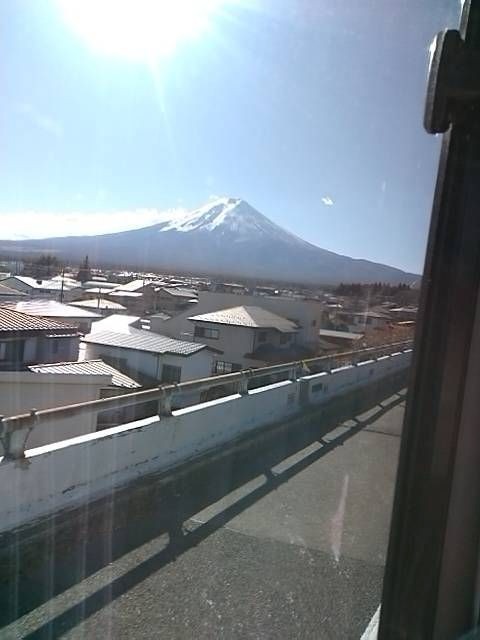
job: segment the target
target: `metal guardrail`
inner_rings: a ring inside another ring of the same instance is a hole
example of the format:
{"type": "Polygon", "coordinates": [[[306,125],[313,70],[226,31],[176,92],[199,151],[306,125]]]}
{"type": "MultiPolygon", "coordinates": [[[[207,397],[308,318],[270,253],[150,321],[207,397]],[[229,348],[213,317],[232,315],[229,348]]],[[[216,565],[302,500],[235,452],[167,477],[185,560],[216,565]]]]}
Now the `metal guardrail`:
{"type": "Polygon", "coordinates": [[[34,428],[53,421],[81,415],[119,409],[138,405],[153,401],[158,402],[158,415],[165,417],[172,416],[172,397],[194,392],[200,393],[223,385],[235,385],[239,394],[247,394],[249,381],[260,378],[285,375],[287,379],[296,380],[303,375],[324,371],[330,371],[340,366],[359,363],[366,360],[378,358],[411,348],[414,341],[406,341],[354,351],[343,352],[297,361],[252,369],[174,384],[163,385],[155,388],[104,399],[90,401],[42,410],[32,409],[30,412],[10,417],[0,417],[0,439],[3,444],[6,459],[18,458],[24,456],[24,446],[30,432],[34,428]]]}

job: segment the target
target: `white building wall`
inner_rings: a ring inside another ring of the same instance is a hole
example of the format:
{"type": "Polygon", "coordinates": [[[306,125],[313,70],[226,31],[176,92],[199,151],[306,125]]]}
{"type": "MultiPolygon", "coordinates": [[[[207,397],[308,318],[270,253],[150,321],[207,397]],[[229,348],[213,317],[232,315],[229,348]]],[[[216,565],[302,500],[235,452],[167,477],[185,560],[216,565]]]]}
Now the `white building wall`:
{"type": "MultiPolygon", "coordinates": [[[[209,345],[223,352],[223,354],[215,354],[214,359],[234,363],[245,366],[245,354],[253,352],[254,346],[254,337],[255,331],[251,328],[217,324],[212,324],[201,322],[197,326],[210,329],[218,330],[219,334],[218,340],[201,337],[194,338],[194,341],[209,345]]],[[[196,323],[190,322],[193,331],[196,323]]]]}
{"type": "MultiPolygon", "coordinates": [[[[17,372],[0,372],[0,414],[7,416],[17,415],[35,409],[39,410],[99,399],[100,395],[100,388],[108,386],[111,382],[111,376],[99,375],[89,375],[45,374],[21,371],[17,372]]],[[[96,415],[92,413],[79,419],[75,417],[63,419],[52,423],[41,429],[34,429],[29,437],[29,446],[36,447],[96,431],[96,415]]]]}

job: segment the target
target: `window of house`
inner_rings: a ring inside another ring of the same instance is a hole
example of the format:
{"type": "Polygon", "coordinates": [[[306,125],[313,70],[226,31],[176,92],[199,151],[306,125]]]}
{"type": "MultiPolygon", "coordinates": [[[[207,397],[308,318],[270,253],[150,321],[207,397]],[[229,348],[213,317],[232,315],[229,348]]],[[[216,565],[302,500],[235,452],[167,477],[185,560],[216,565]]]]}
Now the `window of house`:
{"type": "Polygon", "coordinates": [[[214,328],[206,327],[196,326],[194,330],[194,336],[209,339],[219,339],[219,330],[214,328]]]}
{"type": "Polygon", "coordinates": [[[240,364],[230,362],[222,361],[215,361],[215,373],[218,375],[226,374],[235,372],[240,370],[241,368],[240,364]]]}
{"type": "Polygon", "coordinates": [[[266,331],[262,331],[258,333],[258,342],[265,342],[267,339],[267,333],[266,331]]]}
{"type": "Polygon", "coordinates": [[[281,334],[280,337],[280,343],[281,345],[289,343],[291,340],[291,334],[281,334]]]}
{"type": "Polygon", "coordinates": [[[11,362],[18,362],[23,360],[24,352],[25,340],[11,340],[13,341],[0,342],[0,360],[11,362]]]}
{"type": "Polygon", "coordinates": [[[181,367],[173,365],[164,364],[162,368],[161,382],[173,384],[175,383],[179,383],[181,379],[181,367]]]}

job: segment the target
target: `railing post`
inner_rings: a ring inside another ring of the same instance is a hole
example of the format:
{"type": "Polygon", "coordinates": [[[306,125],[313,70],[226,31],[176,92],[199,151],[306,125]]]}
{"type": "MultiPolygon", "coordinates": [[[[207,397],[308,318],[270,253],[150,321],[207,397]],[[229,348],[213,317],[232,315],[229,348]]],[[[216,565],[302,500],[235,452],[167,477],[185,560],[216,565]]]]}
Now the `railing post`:
{"type": "MultiPolygon", "coordinates": [[[[25,459],[25,453],[26,443],[30,434],[34,427],[34,424],[25,428],[5,433],[5,428],[3,420],[4,416],[1,416],[0,427],[0,439],[2,443],[4,451],[3,462],[16,461],[22,465],[28,466],[29,462],[25,459]]],[[[36,409],[31,409],[30,413],[35,424],[36,414],[36,409]]]]}
{"type": "Polygon", "coordinates": [[[241,371],[240,374],[241,376],[238,385],[238,393],[241,395],[247,395],[248,393],[248,379],[247,372],[245,371],[241,371]]]}
{"type": "Polygon", "coordinates": [[[172,405],[171,407],[172,394],[171,390],[167,390],[161,387],[161,396],[158,403],[158,415],[161,417],[168,417],[172,415],[172,405]]]}

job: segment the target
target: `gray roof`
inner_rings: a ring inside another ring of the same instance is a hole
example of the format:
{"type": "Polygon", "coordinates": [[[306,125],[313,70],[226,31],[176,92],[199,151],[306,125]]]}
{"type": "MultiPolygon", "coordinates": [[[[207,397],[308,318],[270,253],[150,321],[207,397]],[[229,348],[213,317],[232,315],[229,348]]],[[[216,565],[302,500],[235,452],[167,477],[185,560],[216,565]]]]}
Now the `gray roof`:
{"type": "Polygon", "coordinates": [[[58,291],[63,290],[67,291],[76,288],[80,285],[73,285],[65,281],[62,288],[62,283],[60,280],[48,279],[36,279],[32,277],[15,275],[2,279],[2,281],[10,281],[10,284],[5,286],[12,286],[14,289],[14,280],[21,282],[34,289],[41,289],[51,291],[58,291]]]}
{"type": "Polygon", "coordinates": [[[149,280],[136,279],[138,280],[133,280],[127,283],[118,285],[115,291],[136,292],[151,283],[149,280]]]}
{"type": "Polygon", "coordinates": [[[353,333],[345,331],[341,331],[324,329],[319,329],[319,336],[325,338],[330,338],[350,340],[357,340],[363,337],[363,333],[353,333]]]}
{"type": "Polygon", "coordinates": [[[53,330],[57,333],[59,331],[77,331],[76,327],[69,325],[65,323],[41,317],[19,312],[10,308],[0,307],[0,332],[37,331],[53,330]]]}
{"type": "Polygon", "coordinates": [[[7,286],[0,283],[0,296],[9,296],[18,297],[27,296],[27,294],[16,289],[7,286]]]}
{"type": "Polygon", "coordinates": [[[172,316],[169,315],[169,314],[162,312],[157,312],[157,313],[150,315],[149,318],[157,318],[164,321],[170,320],[172,316]]]}
{"type": "Polygon", "coordinates": [[[43,364],[33,365],[28,367],[31,371],[36,373],[57,374],[79,374],[102,375],[112,375],[112,385],[124,388],[138,388],[142,386],[133,379],[114,368],[100,359],[73,362],[62,362],[50,364],[43,364]]]}
{"type": "Polygon", "coordinates": [[[112,314],[94,322],[91,327],[91,333],[94,333],[98,331],[108,331],[116,333],[129,333],[135,324],[139,323],[141,317],[122,314],[112,314]]]}
{"type": "Polygon", "coordinates": [[[196,298],[198,294],[195,290],[191,289],[185,289],[174,287],[161,287],[161,290],[165,292],[174,297],[178,297],[187,299],[191,299],[196,298]]]}
{"type": "Polygon", "coordinates": [[[70,304],[71,306],[87,308],[88,309],[104,309],[121,310],[125,310],[126,307],[116,302],[109,300],[104,299],[100,299],[95,298],[72,302],[70,304]]]}
{"type": "Polygon", "coordinates": [[[88,334],[83,338],[83,342],[149,352],[163,354],[171,354],[183,356],[189,356],[207,347],[203,344],[183,341],[171,338],[147,331],[139,329],[130,329],[128,333],[119,333],[111,331],[98,331],[88,334]]]}
{"type": "Polygon", "coordinates": [[[275,329],[283,333],[290,333],[298,331],[298,326],[294,322],[280,316],[260,307],[254,306],[239,306],[198,315],[190,317],[189,320],[230,325],[265,329],[270,328],[275,329]]]}
{"type": "Polygon", "coordinates": [[[136,298],[140,298],[143,297],[143,293],[139,291],[134,291],[122,290],[118,289],[120,290],[114,290],[109,292],[108,295],[111,297],[136,298]]]}
{"type": "Polygon", "coordinates": [[[8,303],[4,305],[11,309],[21,312],[36,316],[54,317],[63,318],[69,317],[74,318],[101,318],[101,315],[78,307],[75,307],[52,300],[36,300],[19,301],[15,303],[8,303]]]}
{"type": "Polygon", "coordinates": [[[119,283],[108,282],[106,281],[91,280],[83,283],[82,287],[86,289],[94,287],[102,287],[102,288],[111,290],[116,288],[119,287],[119,283]]]}

